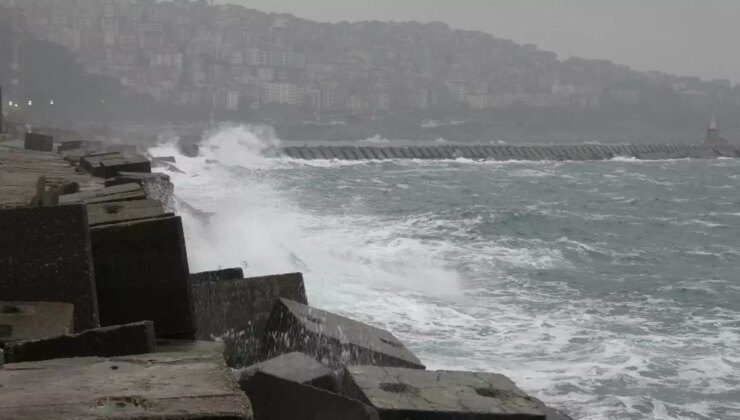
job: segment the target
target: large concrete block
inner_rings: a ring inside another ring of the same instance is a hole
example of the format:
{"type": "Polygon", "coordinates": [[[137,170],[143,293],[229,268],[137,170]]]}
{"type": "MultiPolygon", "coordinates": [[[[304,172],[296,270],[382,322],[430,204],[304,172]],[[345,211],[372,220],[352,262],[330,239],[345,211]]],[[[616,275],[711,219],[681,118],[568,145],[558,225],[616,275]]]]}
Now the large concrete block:
{"type": "Polygon", "coordinates": [[[99,327],[98,307],[86,208],[80,205],[54,207],[0,210],[0,285],[0,296],[5,300],[34,302],[38,301],[70,303],[74,305],[75,330],[99,327]]]}
{"type": "Polygon", "coordinates": [[[190,277],[192,282],[215,281],[228,280],[243,279],[244,277],[243,269],[239,267],[234,268],[229,268],[212,271],[209,271],[191,274],[190,277]]]}
{"type": "Polygon", "coordinates": [[[143,156],[133,156],[131,157],[106,157],[100,160],[100,168],[93,172],[93,175],[105,178],[110,178],[121,172],[130,172],[151,173],[151,162],[143,156]]]}
{"type": "Polygon", "coordinates": [[[320,157],[320,159],[325,159],[330,160],[334,157],[329,153],[329,151],[326,146],[320,146],[316,148],[316,152],[320,157]]]}
{"type": "Polygon", "coordinates": [[[359,160],[360,158],[357,154],[356,148],[347,146],[345,147],[341,147],[341,152],[347,161],[348,160],[359,160]]]}
{"type": "Polygon", "coordinates": [[[382,420],[456,420],[461,419],[500,420],[504,419],[519,420],[545,420],[545,415],[535,400],[522,391],[508,378],[500,374],[447,371],[436,371],[368,366],[349,366],[346,370],[347,379],[342,385],[344,394],[369,404],[377,410],[382,420]]]}
{"type": "Polygon", "coordinates": [[[358,153],[362,159],[367,160],[371,160],[375,159],[375,157],[369,147],[358,147],[357,149],[358,153]]]}
{"type": "Polygon", "coordinates": [[[79,166],[88,172],[94,175],[102,173],[102,160],[108,158],[124,158],[121,154],[117,152],[104,151],[102,152],[95,152],[87,154],[81,157],[79,161],[79,166]]]}
{"type": "Polygon", "coordinates": [[[179,353],[158,353],[135,356],[114,357],[109,359],[94,357],[62,359],[6,365],[0,371],[0,419],[97,419],[104,418],[127,419],[252,419],[251,405],[224,363],[215,358],[179,353]]]}
{"type": "Polygon", "coordinates": [[[44,302],[0,302],[0,348],[5,343],[24,340],[31,340],[73,333],[74,311],[73,305],[66,303],[44,302]]]}
{"type": "Polygon", "coordinates": [[[279,298],[285,298],[305,304],[307,301],[303,279],[300,273],[241,279],[195,282],[191,283],[196,329],[196,338],[204,340],[222,339],[226,344],[226,354],[230,365],[239,365],[250,364],[260,359],[262,351],[260,345],[266,324],[279,298]]]}
{"type": "Polygon", "coordinates": [[[194,328],[189,287],[189,271],[181,221],[180,217],[165,217],[154,219],[105,225],[91,228],[91,237],[100,309],[101,324],[108,326],[147,320],[154,321],[159,336],[167,336],[192,333],[194,328]]]}
{"type": "Polygon", "coordinates": [[[105,180],[105,187],[135,183],[140,185],[144,191],[146,197],[151,199],[158,200],[164,203],[169,203],[174,194],[174,185],[170,180],[168,175],[161,173],[146,173],[124,172],[120,172],[113,178],[105,180]]]}
{"type": "Polygon", "coordinates": [[[373,408],[366,404],[322,389],[288,380],[262,372],[257,372],[243,383],[243,388],[252,405],[255,420],[379,420],[378,413],[373,408]]]}
{"type": "Polygon", "coordinates": [[[107,187],[112,186],[134,183],[144,186],[145,184],[152,183],[171,183],[169,175],[162,173],[123,172],[119,172],[115,177],[106,180],[104,185],[107,187]]]}
{"type": "Polygon", "coordinates": [[[49,152],[53,151],[53,137],[51,136],[35,133],[26,133],[24,141],[24,149],[29,150],[44,151],[49,152]]]}
{"type": "Polygon", "coordinates": [[[299,152],[299,148],[298,147],[290,146],[292,147],[287,147],[282,150],[290,157],[294,159],[302,159],[302,157],[299,152]]]}
{"type": "Polygon", "coordinates": [[[273,376],[294,382],[309,385],[329,391],[334,392],[339,392],[338,378],[336,372],[303,353],[297,352],[293,352],[235,371],[235,375],[242,389],[247,389],[247,385],[252,376],[258,372],[262,372],[273,376]]]}
{"type": "Polygon", "coordinates": [[[32,340],[14,341],[5,344],[6,359],[7,363],[17,363],[62,358],[95,356],[106,357],[151,353],[155,351],[155,334],[153,322],[148,321],[124,325],[98,328],[85,331],[78,334],[69,334],[32,340]]]}
{"type": "Polygon", "coordinates": [[[330,155],[332,159],[346,160],[347,159],[343,153],[341,151],[340,147],[334,146],[330,146],[326,148],[328,149],[327,150],[330,155]]]}
{"type": "Polygon", "coordinates": [[[87,207],[88,219],[90,227],[123,222],[150,219],[161,217],[170,217],[174,214],[166,212],[161,202],[157,200],[137,200],[133,201],[126,201],[90,204],[87,207]]]}
{"type": "Polygon", "coordinates": [[[117,185],[93,190],[80,192],[72,194],[64,194],[59,197],[59,201],[60,205],[78,204],[89,204],[113,202],[137,200],[142,200],[147,198],[143,188],[138,183],[129,183],[127,184],[117,185]]]}
{"type": "Polygon", "coordinates": [[[57,152],[61,153],[62,152],[70,150],[86,149],[87,150],[99,149],[103,147],[102,142],[98,141],[92,141],[78,140],[76,141],[65,141],[60,144],[57,148],[57,152]]]}
{"type": "Polygon", "coordinates": [[[366,364],[386,366],[394,366],[424,369],[424,365],[395,337],[390,332],[296,302],[281,298],[275,306],[265,327],[264,343],[268,357],[295,351],[303,352],[332,367],[342,364],[366,364]]]}

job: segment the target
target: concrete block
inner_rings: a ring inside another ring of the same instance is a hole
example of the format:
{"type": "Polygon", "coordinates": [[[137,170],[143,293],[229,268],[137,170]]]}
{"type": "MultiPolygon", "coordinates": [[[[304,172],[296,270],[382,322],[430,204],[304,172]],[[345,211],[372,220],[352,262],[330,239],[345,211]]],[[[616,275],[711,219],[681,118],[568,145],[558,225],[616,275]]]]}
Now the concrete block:
{"type": "Polygon", "coordinates": [[[155,351],[155,334],[153,322],[148,321],[130,324],[98,328],[85,331],[78,334],[69,334],[32,340],[14,341],[5,344],[6,359],[7,363],[17,363],[62,358],[95,356],[104,357],[122,356],[136,354],[151,353],[155,351]]]}
{"type": "Polygon", "coordinates": [[[128,419],[253,419],[251,404],[222,361],[212,358],[180,353],[160,353],[110,358],[91,357],[53,360],[15,364],[6,364],[0,372],[0,419],[45,419],[58,418],[83,420],[105,418],[128,419]]]}
{"type": "Polygon", "coordinates": [[[211,271],[196,273],[190,275],[191,281],[195,282],[210,281],[232,280],[237,279],[243,279],[244,277],[243,269],[239,267],[234,268],[229,268],[211,271]]]}
{"type": "Polygon", "coordinates": [[[306,305],[307,301],[303,279],[300,273],[287,274],[243,279],[197,282],[191,282],[191,292],[193,297],[196,331],[195,338],[204,340],[222,339],[226,345],[226,356],[230,365],[248,365],[260,360],[263,352],[260,346],[266,324],[279,298],[286,298],[306,305]]]}
{"type": "Polygon", "coordinates": [[[51,136],[35,133],[26,133],[24,140],[24,148],[27,150],[32,150],[49,152],[53,152],[53,137],[51,136]]]}
{"type": "Polygon", "coordinates": [[[400,157],[404,159],[413,159],[415,158],[413,154],[411,152],[408,147],[402,147],[398,148],[400,153],[400,157]]]}
{"type": "Polygon", "coordinates": [[[425,159],[425,157],[420,147],[413,146],[408,148],[408,150],[412,157],[416,159],[425,159]]]}
{"type": "Polygon", "coordinates": [[[452,151],[448,147],[442,146],[437,146],[435,148],[440,156],[441,156],[441,159],[452,159],[453,157],[452,151]]]}
{"type": "Polygon", "coordinates": [[[371,148],[367,147],[359,147],[358,146],[357,151],[360,157],[365,160],[371,160],[375,159],[375,157],[373,153],[369,150],[371,148]]]}
{"type": "Polygon", "coordinates": [[[97,295],[91,252],[90,236],[86,208],[80,205],[67,206],[0,210],[0,285],[0,296],[5,300],[34,302],[38,301],[70,303],[74,305],[74,324],[76,331],[99,327],[97,295]]]}
{"type": "Polygon", "coordinates": [[[475,158],[483,160],[483,159],[487,159],[487,155],[486,154],[481,148],[481,146],[470,146],[470,150],[472,154],[475,158]]]}
{"type": "Polygon", "coordinates": [[[126,201],[89,204],[87,208],[89,226],[92,227],[108,224],[164,217],[172,217],[173,213],[166,212],[161,202],[157,200],[150,200],[145,200],[126,201]]]}
{"type": "Polygon", "coordinates": [[[286,147],[283,149],[284,153],[288,155],[290,158],[297,159],[302,159],[302,157],[299,152],[299,148],[297,147],[292,146],[290,147],[286,147]]]}
{"type": "Polygon", "coordinates": [[[193,332],[194,328],[189,287],[189,271],[181,221],[180,217],[166,217],[154,219],[105,225],[91,228],[91,239],[102,325],[109,326],[147,320],[154,321],[159,336],[186,335],[193,332]]]}
{"type": "Polygon", "coordinates": [[[247,385],[252,376],[258,372],[262,372],[273,376],[294,382],[309,385],[336,393],[339,389],[337,373],[326,366],[321,364],[309,356],[299,352],[293,352],[235,371],[235,375],[242,389],[247,389],[247,385]]]}
{"type": "Polygon", "coordinates": [[[366,404],[322,389],[288,380],[262,372],[256,372],[243,385],[243,390],[251,401],[255,420],[379,420],[378,412],[366,404]]]}
{"type": "Polygon", "coordinates": [[[387,159],[386,155],[383,153],[381,148],[372,147],[368,149],[370,150],[370,151],[373,155],[375,159],[379,160],[383,160],[387,159]]]}
{"type": "Polygon", "coordinates": [[[384,148],[378,148],[378,152],[382,155],[384,159],[394,159],[394,156],[392,152],[391,148],[387,147],[382,147],[384,148]]]}
{"type": "Polygon", "coordinates": [[[268,356],[273,357],[277,355],[295,351],[303,352],[332,367],[342,364],[367,364],[425,369],[418,358],[412,353],[397,339],[390,332],[296,302],[281,298],[275,306],[265,327],[264,344],[268,356]]]}
{"type": "Polygon", "coordinates": [[[346,147],[341,147],[341,152],[347,161],[348,160],[359,160],[360,158],[357,154],[356,149],[353,147],[344,146],[346,147]]]}
{"type": "Polygon", "coordinates": [[[130,183],[101,188],[96,190],[85,191],[72,194],[66,194],[59,196],[59,205],[105,203],[112,202],[138,200],[142,200],[146,198],[145,192],[141,185],[134,183],[130,183]]]}
{"type": "Polygon", "coordinates": [[[68,334],[74,331],[74,306],[67,303],[43,302],[0,302],[0,348],[5,343],[24,340],[31,340],[68,334]]]}
{"type": "Polygon", "coordinates": [[[105,178],[109,178],[114,176],[120,172],[130,172],[151,173],[151,162],[142,156],[120,157],[110,156],[112,157],[106,157],[100,160],[100,168],[93,171],[93,175],[105,178]]]}
{"type": "Polygon", "coordinates": [[[545,420],[545,415],[535,400],[522,391],[508,378],[500,374],[447,371],[426,371],[422,370],[368,366],[350,366],[346,368],[347,380],[342,384],[344,394],[375,407],[382,420],[420,420],[433,419],[438,420],[477,419],[545,420]]]}
{"type": "Polygon", "coordinates": [[[135,183],[143,186],[148,183],[171,183],[169,175],[162,173],[155,172],[153,173],[131,172],[120,172],[114,177],[106,180],[104,185],[107,187],[126,184],[135,183]]]}
{"type": "Polygon", "coordinates": [[[79,166],[86,171],[94,175],[99,176],[102,172],[102,160],[108,158],[123,158],[122,154],[115,152],[103,151],[105,152],[95,152],[87,154],[81,157],[79,161],[79,166]]]}
{"type": "Polygon", "coordinates": [[[298,148],[298,152],[301,159],[308,160],[312,160],[313,156],[310,152],[307,147],[303,146],[298,148]]]}
{"type": "Polygon", "coordinates": [[[59,153],[70,150],[84,149],[88,150],[101,149],[103,146],[102,142],[98,141],[91,141],[80,140],[76,141],[66,141],[61,143],[57,148],[57,152],[59,153]]]}
{"type": "Polygon", "coordinates": [[[345,155],[341,152],[340,148],[335,146],[329,146],[328,145],[327,150],[333,160],[334,159],[344,160],[346,159],[345,155]]]}
{"type": "Polygon", "coordinates": [[[334,158],[328,147],[324,146],[318,146],[317,148],[317,152],[321,159],[330,160],[334,158]]]}

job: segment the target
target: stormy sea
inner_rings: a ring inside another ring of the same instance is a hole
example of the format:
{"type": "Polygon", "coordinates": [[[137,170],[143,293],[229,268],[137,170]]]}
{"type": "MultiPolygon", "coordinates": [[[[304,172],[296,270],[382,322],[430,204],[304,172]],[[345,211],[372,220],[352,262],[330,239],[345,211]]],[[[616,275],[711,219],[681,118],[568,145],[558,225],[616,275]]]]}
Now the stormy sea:
{"type": "MultiPolygon", "coordinates": [[[[740,160],[709,160],[565,162],[506,162],[385,160],[364,162],[302,161],[263,155],[278,142],[267,128],[229,126],[204,139],[199,158],[180,156],[174,144],[165,140],[150,151],[155,156],[174,156],[181,172],[170,171],[178,197],[211,216],[184,214],[191,272],[241,265],[249,276],[303,271],[310,304],[393,331],[431,369],[480,370],[506,374],[525,390],[577,419],[739,419],[740,411],[740,160]]],[[[383,139],[369,139],[365,144],[389,144],[383,139]]]]}

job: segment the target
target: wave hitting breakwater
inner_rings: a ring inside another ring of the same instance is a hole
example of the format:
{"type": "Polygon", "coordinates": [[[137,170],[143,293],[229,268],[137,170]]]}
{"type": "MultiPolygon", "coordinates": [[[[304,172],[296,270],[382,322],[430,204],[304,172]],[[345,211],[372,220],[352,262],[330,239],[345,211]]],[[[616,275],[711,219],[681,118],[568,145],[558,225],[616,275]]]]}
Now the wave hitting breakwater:
{"type": "Polygon", "coordinates": [[[417,159],[430,160],[438,160],[464,158],[482,160],[506,161],[511,160],[534,161],[575,161],[606,160],[616,158],[633,158],[643,160],[663,160],[692,158],[696,159],[733,158],[740,157],[740,146],[732,145],[711,145],[707,144],[691,145],[680,144],[636,145],[611,145],[583,144],[578,145],[513,146],[507,145],[464,145],[377,147],[339,146],[293,146],[280,148],[280,153],[295,159],[310,160],[323,159],[354,160],[417,159]]]}

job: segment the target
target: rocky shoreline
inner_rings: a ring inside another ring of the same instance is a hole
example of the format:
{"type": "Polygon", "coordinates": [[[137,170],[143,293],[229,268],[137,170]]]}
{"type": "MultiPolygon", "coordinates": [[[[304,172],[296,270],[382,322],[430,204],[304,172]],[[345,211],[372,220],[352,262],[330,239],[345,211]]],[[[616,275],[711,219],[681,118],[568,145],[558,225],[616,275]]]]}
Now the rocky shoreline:
{"type": "MultiPolygon", "coordinates": [[[[250,419],[568,419],[518,388],[510,379],[496,373],[431,371],[391,332],[309,306],[301,272],[246,279],[240,268],[219,268],[203,273],[190,273],[181,218],[175,211],[174,187],[166,174],[152,172],[153,162],[134,148],[82,141],[55,143],[50,136],[30,134],[23,143],[0,143],[0,418],[17,419],[65,418],[250,419]]],[[[395,155],[394,148],[373,149],[315,148],[337,159],[376,158],[395,155]]],[[[401,148],[400,154],[408,158],[435,158],[430,149],[401,148]]],[[[306,148],[286,148],[284,153],[297,159],[320,156],[306,148]]],[[[461,148],[463,154],[485,149],[461,148]]]]}

